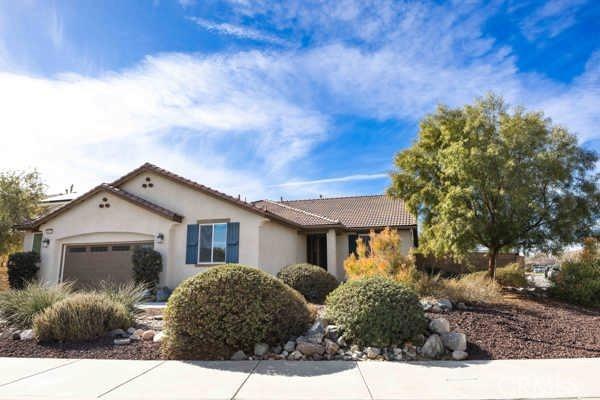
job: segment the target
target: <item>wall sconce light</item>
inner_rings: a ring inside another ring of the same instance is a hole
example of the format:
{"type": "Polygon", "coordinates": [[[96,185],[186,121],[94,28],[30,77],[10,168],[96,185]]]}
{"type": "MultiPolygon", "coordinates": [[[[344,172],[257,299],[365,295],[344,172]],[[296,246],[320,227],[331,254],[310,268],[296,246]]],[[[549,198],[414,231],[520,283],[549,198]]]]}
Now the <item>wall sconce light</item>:
{"type": "Polygon", "coordinates": [[[156,243],[163,243],[164,239],[164,234],[162,233],[158,233],[156,236],[156,243]]]}
{"type": "Polygon", "coordinates": [[[42,245],[45,249],[46,248],[49,246],[50,240],[49,238],[44,238],[42,241],[42,245]]]}

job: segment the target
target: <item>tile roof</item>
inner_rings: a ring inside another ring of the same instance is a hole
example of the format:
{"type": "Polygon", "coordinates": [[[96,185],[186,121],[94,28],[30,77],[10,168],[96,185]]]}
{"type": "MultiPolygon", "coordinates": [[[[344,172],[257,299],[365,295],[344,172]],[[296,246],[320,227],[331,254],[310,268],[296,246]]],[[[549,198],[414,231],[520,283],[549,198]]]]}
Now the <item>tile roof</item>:
{"type": "Polygon", "coordinates": [[[312,199],[302,200],[284,201],[277,203],[279,204],[301,210],[329,219],[339,221],[348,228],[368,228],[406,226],[411,226],[416,225],[416,218],[407,210],[403,201],[382,195],[346,197],[312,199]]]}
{"type": "Polygon", "coordinates": [[[299,224],[312,227],[330,225],[342,225],[339,221],[315,214],[308,211],[297,208],[284,204],[268,200],[263,200],[252,203],[256,206],[286,219],[294,221],[299,224]]]}
{"type": "Polygon", "coordinates": [[[126,191],[108,184],[103,183],[80,196],[65,205],[52,209],[45,214],[33,220],[29,221],[17,226],[17,228],[24,229],[35,229],[47,221],[70,209],[76,205],[86,200],[92,196],[100,192],[107,192],[113,194],[122,199],[129,202],[146,209],[149,211],[175,221],[180,222],[183,220],[183,216],[165,208],[126,191]]]}

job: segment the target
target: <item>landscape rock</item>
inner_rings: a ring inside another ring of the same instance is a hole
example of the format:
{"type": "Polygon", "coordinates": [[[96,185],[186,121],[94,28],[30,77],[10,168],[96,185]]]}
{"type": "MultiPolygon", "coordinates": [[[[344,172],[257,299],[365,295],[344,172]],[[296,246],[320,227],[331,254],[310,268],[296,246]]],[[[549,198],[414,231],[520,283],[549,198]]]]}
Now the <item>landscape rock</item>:
{"type": "Polygon", "coordinates": [[[381,354],[381,350],[379,348],[375,347],[366,347],[365,349],[365,353],[368,359],[374,359],[376,358],[381,354]]]}
{"type": "Polygon", "coordinates": [[[432,307],[433,305],[429,302],[425,300],[421,300],[421,305],[424,311],[429,311],[432,307]]]}
{"type": "Polygon", "coordinates": [[[303,354],[307,356],[311,356],[315,354],[323,354],[325,350],[325,347],[319,344],[317,344],[310,342],[299,342],[296,346],[296,351],[300,351],[303,354]]]}
{"type": "Polygon", "coordinates": [[[457,350],[452,352],[452,357],[454,360],[458,360],[458,361],[467,359],[468,357],[468,353],[464,351],[461,351],[457,350]]]}
{"type": "Polygon", "coordinates": [[[317,319],[311,327],[306,333],[305,336],[308,341],[312,343],[319,344],[322,342],[325,335],[325,330],[326,326],[325,322],[321,319],[317,319]]]}
{"type": "Polygon", "coordinates": [[[417,350],[415,346],[411,344],[405,344],[403,348],[404,353],[408,359],[412,359],[416,358],[417,354],[417,350]]]}
{"type": "Polygon", "coordinates": [[[289,359],[294,360],[299,360],[303,358],[304,357],[303,353],[297,350],[294,350],[288,357],[289,359]]]}
{"type": "Polygon", "coordinates": [[[441,299],[437,301],[437,305],[443,309],[443,310],[447,310],[450,311],[453,309],[453,305],[451,301],[448,299],[441,299]]]}
{"type": "Polygon", "coordinates": [[[296,342],[292,340],[286,342],[283,348],[284,348],[284,351],[286,351],[289,353],[293,352],[295,350],[296,346],[296,342]]]}
{"type": "Polygon", "coordinates": [[[116,329],[109,332],[109,336],[114,337],[123,337],[127,336],[127,333],[122,329],[116,329]]]}
{"type": "Polygon", "coordinates": [[[333,354],[337,353],[340,348],[340,346],[334,341],[330,339],[326,338],[325,341],[325,352],[328,354],[333,354]]]}
{"type": "Polygon", "coordinates": [[[467,347],[467,342],[466,335],[462,333],[452,332],[448,332],[450,333],[443,334],[441,338],[444,345],[451,350],[456,351],[456,350],[461,351],[466,351],[467,347]]]}
{"type": "Polygon", "coordinates": [[[126,345],[130,344],[131,340],[128,338],[115,338],[113,342],[116,345],[126,345]]]}
{"type": "Polygon", "coordinates": [[[442,313],[443,311],[443,309],[439,306],[436,304],[437,305],[433,305],[430,310],[433,313],[442,313]]]}
{"type": "Polygon", "coordinates": [[[278,354],[282,352],[282,346],[280,345],[276,345],[271,348],[271,352],[275,354],[278,354]]]}
{"type": "Polygon", "coordinates": [[[128,337],[132,341],[137,341],[141,340],[141,337],[135,333],[128,337]]]}
{"type": "Polygon", "coordinates": [[[163,315],[157,315],[153,316],[153,319],[156,320],[163,320],[163,315]]]}
{"type": "Polygon", "coordinates": [[[162,342],[164,338],[165,335],[163,331],[156,333],[153,338],[153,342],[162,342]]]}
{"type": "Polygon", "coordinates": [[[450,324],[448,320],[444,318],[436,318],[431,321],[429,325],[429,329],[433,332],[438,334],[442,334],[450,332],[450,324]]]}
{"type": "Polygon", "coordinates": [[[337,341],[340,336],[341,330],[337,325],[328,325],[325,330],[325,336],[330,339],[334,341],[337,341]]]}
{"type": "Polygon", "coordinates": [[[142,337],[142,336],[144,332],[144,330],[142,329],[136,329],[134,333],[136,335],[142,337]]]}
{"type": "Polygon", "coordinates": [[[16,330],[12,332],[12,339],[15,340],[19,340],[21,339],[20,335],[20,331],[18,330],[16,330]]]}
{"type": "Polygon", "coordinates": [[[344,337],[345,336],[340,336],[337,340],[337,344],[341,347],[346,347],[347,345],[347,343],[344,337]]]}
{"type": "Polygon", "coordinates": [[[438,334],[432,334],[426,341],[421,350],[422,354],[426,357],[432,359],[436,359],[443,355],[445,351],[444,345],[441,338],[438,334]]]}
{"type": "Polygon", "coordinates": [[[126,332],[130,335],[134,334],[136,330],[134,327],[129,327],[131,328],[128,328],[126,332]]]}
{"type": "Polygon", "coordinates": [[[32,329],[27,329],[20,332],[20,339],[23,340],[30,340],[34,339],[35,336],[32,329]]]}
{"type": "Polygon", "coordinates": [[[148,331],[144,331],[142,335],[142,339],[147,341],[151,340],[155,337],[156,333],[154,330],[146,330],[148,331]]]}
{"type": "Polygon", "coordinates": [[[467,307],[465,303],[461,302],[460,301],[457,305],[457,309],[462,310],[467,310],[467,307]]]}
{"type": "Polygon", "coordinates": [[[265,343],[256,343],[254,347],[254,355],[258,356],[262,356],[266,354],[269,350],[269,345],[265,343]]]}
{"type": "Polygon", "coordinates": [[[241,350],[239,350],[232,355],[231,358],[232,361],[239,361],[247,359],[247,357],[245,353],[241,350]]]}

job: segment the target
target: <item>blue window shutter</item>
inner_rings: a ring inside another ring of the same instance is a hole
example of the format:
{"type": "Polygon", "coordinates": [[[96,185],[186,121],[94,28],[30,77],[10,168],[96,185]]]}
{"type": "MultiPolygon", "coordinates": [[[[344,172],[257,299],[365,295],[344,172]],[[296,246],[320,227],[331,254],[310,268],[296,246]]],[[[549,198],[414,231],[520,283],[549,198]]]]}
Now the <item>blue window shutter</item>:
{"type": "Polygon", "coordinates": [[[32,251],[38,254],[41,254],[41,249],[42,233],[34,233],[33,240],[32,251]]]}
{"type": "Polygon", "coordinates": [[[186,256],[186,264],[197,264],[198,256],[199,224],[191,224],[187,226],[187,233],[186,256]]]}
{"type": "Polygon", "coordinates": [[[227,224],[227,240],[226,263],[239,263],[239,238],[240,226],[239,222],[232,222],[227,224]]]}

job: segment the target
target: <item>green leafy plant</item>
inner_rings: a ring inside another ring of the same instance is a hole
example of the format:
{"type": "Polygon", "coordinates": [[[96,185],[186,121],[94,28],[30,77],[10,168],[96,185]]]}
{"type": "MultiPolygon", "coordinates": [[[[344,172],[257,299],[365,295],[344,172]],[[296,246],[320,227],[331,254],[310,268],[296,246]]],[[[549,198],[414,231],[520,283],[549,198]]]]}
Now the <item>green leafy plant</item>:
{"type": "Polygon", "coordinates": [[[70,283],[63,283],[56,285],[42,284],[35,282],[30,282],[22,289],[11,289],[0,293],[0,318],[4,320],[7,325],[20,329],[26,329],[31,328],[35,316],[54,304],[64,299],[70,295],[72,288],[70,283]]]}
{"type": "MultiPolygon", "coordinates": [[[[526,287],[528,284],[525,273],[525,269],[517,263],[513,263],[496,269],[496,282],[502,286],[522,287],[526,287]]],[[[488,274],[485,271],[474,272],[473,274],[483,276],[488,274]]]]}
{"type": "Polygon", "coordinates": [[[7,263],[9,284],[12,289],[22,289],[31,281],[35,280],[37,272],[39,268],[38,264],[40,260],[39,254],[32,252],[18,252],[10,255],[7,263]]]}
{"type": "Polygon", "coordinates": [[[566,262],[561,265],[561,270],[559,274],[552,278],[553,285],[550,289],[550,294],[554,297],[573,303],[586,306],[600,307],[600,259],[584,259],[586,261],[576,261],[566,262]]]}
{"type": "Polygon", "coordinates": [[[383,347],[401,344],[405,340],[411,339],[424,332],[426,327],[426,319],[416,293],[405,285],[387,278],[377,276],[350,281],[341,285],[326,298],[326,318],[335,323],[344,327],[344,334],[348,339],[357,344],[383,347]]]}
{"type": "Polygon", "coordinates": [[[168,302],[165,314],[165,321],[168,334],[162,346],[163,355],[167,358],[176,359],[228,359],[234,352],[241,350],[251,353],[255,343],[264,342],[274,345],[286,340],[291,336],[297,336],[303,333],[312,319],[311,313],[304,298],[301,294],[274,277],[255,268],[234,264],[213,267],[208,271],[187,279],[175,289],[168,302]]]}
{"type": "Polygon", "coordinates": [[[324,269],[318,266],[303,263],[286,266],[276,276],[285,283],[298,291],[306,298],[306,300],[312,303],[322,304],[329,293],[336,288],[339,284],[336,278],[324,269]]]}
{"type": "Polygon", "coordinates": [[[92,340],[102,336],[111,330],[119,328],[127,329],[133,322],[130,314],[124,306],[99,293],[78,293],[58,302],[46,309],[35,317],[33,321],[34,332],[39,341],[79,341],[92,340]]]}
{"type": "Polygon", "coordinates": [[[147,288],[154,290],[159,282],[159,276],[163,269],[161,253],[153,249],[142,247],[135,249],[132,255],[133,271],[134,279],[136,283],[147,285],[147,288]]]}

